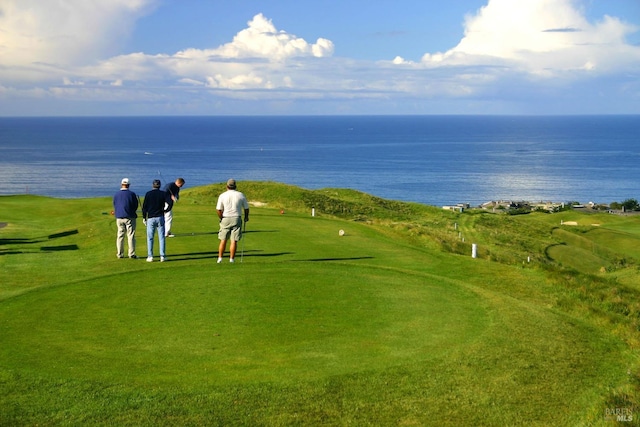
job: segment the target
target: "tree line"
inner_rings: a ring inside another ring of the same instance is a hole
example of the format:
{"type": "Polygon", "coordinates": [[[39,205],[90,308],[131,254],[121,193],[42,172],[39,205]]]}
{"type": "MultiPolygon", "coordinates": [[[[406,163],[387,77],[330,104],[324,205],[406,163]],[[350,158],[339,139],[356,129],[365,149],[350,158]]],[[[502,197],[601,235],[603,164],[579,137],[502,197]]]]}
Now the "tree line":
{"type": "Polygon", "coordinates": [[[616,210],[632,211],[636,211],[640,210],[640,206],[639,202],[635,199],[634,198],[631,198],[627,199],[622,202],[613,202],[610,204],[610,208],[616,210]]]}

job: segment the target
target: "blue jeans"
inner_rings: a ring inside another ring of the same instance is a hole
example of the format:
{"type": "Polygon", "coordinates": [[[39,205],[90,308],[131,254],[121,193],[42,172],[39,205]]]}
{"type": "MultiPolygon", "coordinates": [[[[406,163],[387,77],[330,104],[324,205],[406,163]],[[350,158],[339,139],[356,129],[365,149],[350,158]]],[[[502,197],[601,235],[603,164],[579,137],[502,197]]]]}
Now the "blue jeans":
{"type": "Polygon", "coordinates": [[[152,218],[147,218],[147,251],[148,257],[153,257],[154,234],[157,232],[159,240],[159,249],[161,257],[165,257],[165,226],[164,217],[156,217],[152,218]]]}

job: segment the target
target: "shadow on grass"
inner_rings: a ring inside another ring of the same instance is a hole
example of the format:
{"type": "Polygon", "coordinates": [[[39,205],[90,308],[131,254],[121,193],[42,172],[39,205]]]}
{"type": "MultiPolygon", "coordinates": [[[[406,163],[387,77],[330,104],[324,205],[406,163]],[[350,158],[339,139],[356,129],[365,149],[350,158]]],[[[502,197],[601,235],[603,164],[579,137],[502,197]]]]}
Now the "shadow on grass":
{"type": "Polygon", "coordinates": [[[7,245],[24,244],[28,244],[33,243],[27,239],[0,239],[0,256],[5,255],[13,255],[25,253],[21,250],[16,249],[12,249],[1,247],[7,245]]]}
{"type": "Polygon", "coordinates": [[[0,255],[13,255],[25,253],[23,251],[9,250],[0,249],[0,255]]]}
{"type": "MultiPolygon", "coordinates": [[[[76,229],[70,230],[45,236],[33,238],[14,238],[0,239],[0,246],[17,245],[32,245],[42,243],[51,240],[78,234],[80,232],[76,229]]],[[[38,249],[41,251],[48,252],[74,250],[78,250],[80,248],[75,244],[69,244],[71,245],[51,246],[43,246],[38,249]]],[[[28,253],[33,251],[28,251],[16,249],[9,250],[5,248],[0,248],[0,255],[4,255],[28,253]]]]}
{"type": "MultiPolygon", "coordinates": [[[[175,254],[168,254],[168,258],[167,261],[182,261],[204,259],[218,259],[218,251],[210,251],[208,252],[198,252],[175,254]]],[[[236,254],[236,259],[242,257],[273,257],[293,254],[289,252],[271,253],[261,253],[261,250],[245,250],[243,255],[239,249],[236,254]]],[[[228,251],[226,251],[225,256],[229,255],[228,251]]]]}
{"type": "Polygon", "coordinates": [[[260,251],[245,251],[244,253],[244,257],[274,257],[295,254],[292,252],[284,252],[274,253],[256,254],[252,252],[262,252],[260,251]]]}
{"type": "Polygon", "coordinates": [[[78,234],[79,233],[77,229],[73,229],[75,230],[71,230],[53,234],[47,236],[47,237],[49,240],[58,238],[65,237],[72,235],[78,234]]]}
{"type": "Polygon", "coordinates": [[[349,261],[356,260],[373,259],[376,257],[370,256],[362,256],[360,257],[347,257],[325,258],[317,258],[313,259],[297,260],[293,260],[293,262],[317,262],[338,261],[349,261]]]}
{"type": "MultiPolygon", "coordinates": [[[[69,245],[51,246],[43,246],[39,248],[39,252],[55,252],[64,251],[79,250],[78,245],[74,244],[69,245]]],[[[0,255],[11,255],[32,253],[36,253],[38,250],[36,247],[31,250],[8,250],[0,247],[0,255]]],[[[35,242],[26,242],[29,243],[37,243],[35,242]]]]}
{"type": "Polygon", "coordinates": [[[16,239],[0,239],[0,245],[24,244],[28,244],[37,243],[39,242],[32,239],[14,238],[16,239]]]}
{"type": "Polygon", "coordinates": [[[167,261],[182,261],[202,259],[210,259],[217,258],[217,251],[208,251],[206,252],[194,252],[188,253],[174,254],[168,253],[167,256],[168,257],[167,261]]]}
{"type": "Polygon", "coordinates": [[[79,250],[78,246],[74,244],[70,245],[52,246],[44,246],[40,248],[41,251],[50,252],[64,251],[73,250],[79,250]]]}
{"type": "MultiPolygon", "coordinates": [[[[215,231],[209,232],[179,233],[175,233],[174,236],[177,237],[191,237],[209,235],[218,235],[218,231],[217,230],[215,231]]],[[[242,232],[245,234],[260,233],[275,233],[280,231],[278,230],[250,230],[242,232]]]]}

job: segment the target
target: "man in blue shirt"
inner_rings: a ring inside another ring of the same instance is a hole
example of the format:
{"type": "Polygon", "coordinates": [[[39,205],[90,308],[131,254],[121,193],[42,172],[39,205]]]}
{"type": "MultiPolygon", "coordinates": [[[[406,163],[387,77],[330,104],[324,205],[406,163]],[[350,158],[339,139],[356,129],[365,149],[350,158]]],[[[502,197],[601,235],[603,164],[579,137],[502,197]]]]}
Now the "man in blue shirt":
{"type": "Polygon", "coordinates": [[[136,245],[136,241],[135,237],[137,212],[139,201],[137,196],[133,191],[129,190],[130,182],[128,178],[123,178],[121,182],[121,189],[115,194],[113,198],[114,216],[116,217],[117,233],[116,246],[118,258],[124,258],[124,237],[127,236],[128,244],[128,255],[132,260],[137,258],[135,251],[136,245]]]}

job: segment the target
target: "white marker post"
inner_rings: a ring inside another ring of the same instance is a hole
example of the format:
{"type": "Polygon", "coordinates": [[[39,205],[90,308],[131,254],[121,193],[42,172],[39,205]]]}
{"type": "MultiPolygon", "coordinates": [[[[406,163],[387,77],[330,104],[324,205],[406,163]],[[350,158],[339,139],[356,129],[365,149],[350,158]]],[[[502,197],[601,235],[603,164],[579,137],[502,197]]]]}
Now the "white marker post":
{"type": "Polygon", "coordinates": [[[472,246],[472,258],[477,258],[477,244],[473,243],[472,246]]]}

